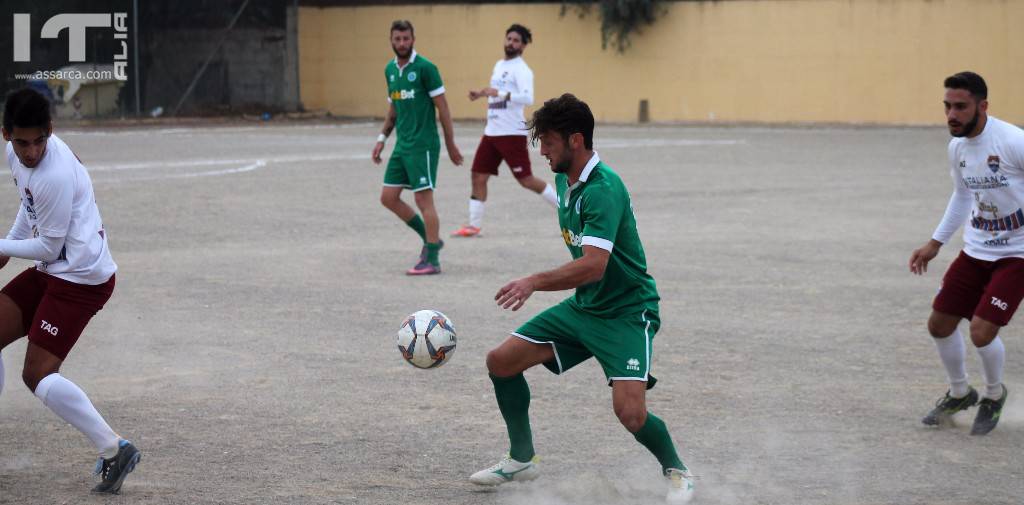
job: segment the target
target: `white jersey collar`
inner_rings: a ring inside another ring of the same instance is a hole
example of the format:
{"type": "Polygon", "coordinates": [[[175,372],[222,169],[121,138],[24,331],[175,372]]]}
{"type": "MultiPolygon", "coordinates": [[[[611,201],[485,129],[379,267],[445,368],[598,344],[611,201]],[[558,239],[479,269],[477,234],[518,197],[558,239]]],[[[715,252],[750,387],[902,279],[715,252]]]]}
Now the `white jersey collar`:
{"type": "Polygon", "coordinates": [[[410,57],[407,63],[403,66],[399,65],[397,55],[393,61],[400,72],[406,67],[414,62],[418,53],[413,48],[410,57]]]}
{"type": "Polygon", "coordinates": [[[594,150],[592,157],[585,166],[582,171],[578,182],[586,183],[591,173],[596,166],[600,161],[598,153],[594,150]]]}

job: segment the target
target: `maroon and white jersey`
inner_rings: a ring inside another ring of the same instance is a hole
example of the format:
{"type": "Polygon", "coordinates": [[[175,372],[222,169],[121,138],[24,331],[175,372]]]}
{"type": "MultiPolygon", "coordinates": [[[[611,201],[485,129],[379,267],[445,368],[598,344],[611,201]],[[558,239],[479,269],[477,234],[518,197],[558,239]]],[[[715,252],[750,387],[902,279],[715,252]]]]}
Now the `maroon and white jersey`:
{"type": "Polygon", "coordinates": [[[949,144],[948,153],[954,190],[945,214],[932,237],[945,244],[961,225],[965,225],[964,238],[966,255],[990,262],[1009,257],[1024,257],[1024,168],[1024,130],[989,115],[982,133],[973,138],[961,137],[953,138],[949,144]]]}
{"type": "Polygon", "coordinates": [[[500,60],[495,64],[489,86],[498,90],[498,96],[488,98],[488,111],[485,136],[527,135],[524,113],[524,108],[533,104],[534,99],[533,90],[533,72],[521,57],[500,60]]]}
{"type": "Polygon", "coordinates": [[[63,245],[57,258],[52,261],[36,261],[38,270],[77,284],[97,285],[106,282],[117,269],[109,250],[107,238],[96,202],[90,177],[85,168],[68,146],[54,134],[48,138],[44,156],[35,168],[27,168],[19,161],[10,142],[6,148],[7,158],[21,202],[17,218],[7,238],[11,240],[26,240],[38,237],[63,239],[63,245]]]}

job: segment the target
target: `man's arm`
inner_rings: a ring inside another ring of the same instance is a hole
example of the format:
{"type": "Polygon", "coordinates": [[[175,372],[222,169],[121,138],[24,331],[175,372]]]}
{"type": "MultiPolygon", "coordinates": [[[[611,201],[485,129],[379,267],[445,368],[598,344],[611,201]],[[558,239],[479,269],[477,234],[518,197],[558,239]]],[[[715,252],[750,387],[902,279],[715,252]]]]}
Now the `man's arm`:
{"type": "Polygon", "coordinates": [[[611,252],[595,246],[584,245],[583,250],[583,256],[553,270],[537,273],[530,276],[512,281],[501,288],[495,296],[498,305],[506,309],[518,310],[535,291],[555,291],[571,289],[587,284],[599,281],[603,277],[611,252]]]}
{"type": "Polygon", "coordinates": [[[22,240],[6,239],[0,239],[0,257],[15,257],[32,260],[48,262],[52,262],[58,259],[65,242],[65,237],[54,237],[40,236],[38,237],[22,240]]]}
{"type": "Polygon", "coordinates": [[[445,142],[447,151],[452,162],[457,166],[462,164],[463,158],[454,140],[454,130],[448,105],[444,94],[443,93],[433,97],[434,103],[437,109],[444,133],[445,142]]]}
{"type": "Polygon", "coordinates": [[[389,103],[389,107],[381,133],[378,138],[372,153],[372,159],[376,165],[382,162],[381,155],[384,148],[386,139],[394,129],[397,115],[393,103],[389,103]]]}
{"type": "Polygon", "coordinates": [[[920,275],[926,272],[928,263],[936,257],[941,247],[951,239],[953,234],[964,224],[970,214],[972,203],[972,194],[954,176],[954,191],[950,199],[943,217],[929,241],[919,248],[913,251],[908,264],[909,270],[914,274],[920,275]]]}

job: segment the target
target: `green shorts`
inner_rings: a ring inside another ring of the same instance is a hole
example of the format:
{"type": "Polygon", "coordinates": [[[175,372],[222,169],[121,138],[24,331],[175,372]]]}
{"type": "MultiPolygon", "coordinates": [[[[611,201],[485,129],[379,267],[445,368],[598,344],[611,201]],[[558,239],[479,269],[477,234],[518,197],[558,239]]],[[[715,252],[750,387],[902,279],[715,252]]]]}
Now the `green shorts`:
{"type": "Polygon", "coordinates": [[[556,358],[543,365],[554,373],[559,375],[593,356],[598,360],[609,383],[616,380],[631,380],[646,381],[648,390],[655,385],[656,380],[650,373],[653,339],[661,324],[657,310],[647,310],[613,319],[600,318],[583,311],[568,299],[535,316],[511,334],[532,343],[552,345],[556,358]]]}
{"type": "Polygon", "coordinates": [[[409,188],[414,192],[435,188],[440,147],[421,151],[409,152],[393,155],[389,159],[384,176],[383,185],[388,186],[409,188]]]}

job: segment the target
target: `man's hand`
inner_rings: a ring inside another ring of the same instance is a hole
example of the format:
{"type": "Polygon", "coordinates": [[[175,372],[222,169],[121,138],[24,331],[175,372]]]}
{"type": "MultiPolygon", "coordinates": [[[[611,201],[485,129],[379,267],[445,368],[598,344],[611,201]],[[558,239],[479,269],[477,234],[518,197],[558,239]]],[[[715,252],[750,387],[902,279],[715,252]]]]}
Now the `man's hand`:
{"type": "Polygon", "coordinates": [[[927,263],[936,257],[940,249],[943,244],[933,239],[932,239],[921,247],[913,251],[909,261],[909,269],[914,274],[920,275],[927,271],[927,263]]]}
{"type": "Polygon", "coordinates": [[[474,101],[484,96],[486,95],[482,91],[470,90],[468,95],[470,100],[474,101]]]}
{"type": "Polygon", "coordinates": [[[371,157],[375,164],[380,164],[382,161],[381,154],[385,146],[384,142],[377,142],[373,150],[371,157]]]}
{"type": "Polygon", "coordinates": [[[530,277],[526,277],[511,282],[502,287],[495,296],[498,305],[505,309],[511,308],[514,312],[522,307],[525,302],[532,294],[535,290],[534,284],[530,277]]]}
{"type": "Polygon", "coordinates": [[[457,166],[461,166],[464,160],[462,155],[457,146],[454,142],[446,142],[446,146],[448,154],[452,162],[457,166]]]}
{"type": "Polygon", "coordinates": [[[2,269],[9,262],[10,258],[9,256],[0,256],[0,269],[2,269]]]}

